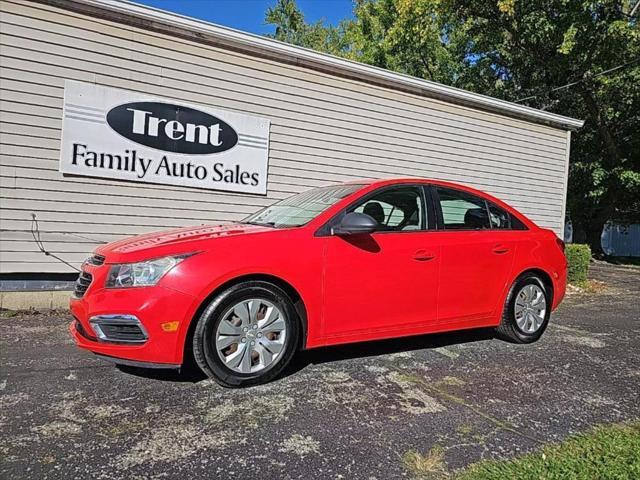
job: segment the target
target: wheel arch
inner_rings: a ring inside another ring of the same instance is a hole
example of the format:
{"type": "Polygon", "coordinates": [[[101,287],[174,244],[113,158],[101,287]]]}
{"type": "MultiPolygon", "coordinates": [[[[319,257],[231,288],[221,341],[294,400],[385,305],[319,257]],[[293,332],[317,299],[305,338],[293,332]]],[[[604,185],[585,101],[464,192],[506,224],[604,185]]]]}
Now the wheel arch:
{"type": "Polygon", "coordinates": [[[519,273],[514,279],[509,288],[519,279],[524,276],[528,274],[534,274],[539,277],[542,281],[549,295],[549,304],[552,305],[554,296],[554,286],[553,281],[551,275],[543,269],[536,267],[532,267],[534,268],[529,268],[519,273]]]}
{"type": "Polygon", "coordinates": [[[198,318],[213,299],[221,292],[239,283],[247,281],[264,281],[272,284],[280,288],[285,292],[292,302],[300,320],[301,335],[300,336],[300,348],[306,348],[307,332],[307,312],[302,297],[296,288],[285,280],[273,274],[253,273],[251,274],[246,274],[235,277],[219,285],[204,298],[196,310],[190,321],[183,347],[183,364],[187,359],[191,360],[191,345],[198,318]]]}

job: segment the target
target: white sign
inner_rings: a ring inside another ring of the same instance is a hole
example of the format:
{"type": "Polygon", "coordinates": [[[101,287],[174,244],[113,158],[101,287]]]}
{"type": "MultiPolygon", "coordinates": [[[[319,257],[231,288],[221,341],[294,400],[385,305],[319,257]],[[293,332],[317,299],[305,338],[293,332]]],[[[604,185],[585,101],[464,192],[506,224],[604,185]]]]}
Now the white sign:
{"type": "Polygon", "coordinates": [[[67,80],[65,84],[64,112],[60,166],[61,173],[143,182],[262,194],[266,194],[270,120],[232,112],[183,103],[139,93],[67,80]]]}

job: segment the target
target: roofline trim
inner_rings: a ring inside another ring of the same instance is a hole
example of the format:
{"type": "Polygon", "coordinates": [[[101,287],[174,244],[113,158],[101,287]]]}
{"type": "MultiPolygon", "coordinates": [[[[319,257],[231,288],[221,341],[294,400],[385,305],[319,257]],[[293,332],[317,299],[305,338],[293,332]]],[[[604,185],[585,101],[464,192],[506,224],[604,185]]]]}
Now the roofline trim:
{"type": "MultiPolygon", "coordinates": [[[[540,110],[484,95],[398,73],[289,44],[265,37],[214,24],[182,15],[142,5],[126,0],[71,0],[77,5],[84,5],[111,12],[137,17],[191,33],[208,36],[223,44],[227,44],[258,53],[263,52],[278,57],[286,57],[303,66],[318,67],[357,78],[384,84],[390,87],[415,90],[424,95],[434,97],[454,103],[515,117],[564,129],[574,130],[583,126],[584,121],[540,110]]],[[[59,4],[56,0],[47,3],[59,4]]]]}

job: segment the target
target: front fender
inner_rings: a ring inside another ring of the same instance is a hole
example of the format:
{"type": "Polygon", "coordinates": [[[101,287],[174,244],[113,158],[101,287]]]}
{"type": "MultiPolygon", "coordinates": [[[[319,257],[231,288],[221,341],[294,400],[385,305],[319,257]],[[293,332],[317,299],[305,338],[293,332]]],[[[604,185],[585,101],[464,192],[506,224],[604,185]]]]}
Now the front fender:
{"type": "Polygon", "coordinates": [[[189,309],[189,315],[180,325],[178,332],[181,346],[187,339],[189,329],[200,309],[209,302],[212,297],[221,287],[242,278],[251,277],[272,277],[290,286],[298,295],[302,301],[306,315],[307,346],[318,344],[321,331],[322,295],[322,248],[323,238],[313,238],[309,245],[299,244],[298,249],[310,250],[302,253],[308,261],[300,262],[296,252],[286,248],[271,249],[258,255],[246,249],[224,250],[218,249],[214,252],[204,252],[187,259],[173,269],[162,284],[195,297],[189,309]]]}

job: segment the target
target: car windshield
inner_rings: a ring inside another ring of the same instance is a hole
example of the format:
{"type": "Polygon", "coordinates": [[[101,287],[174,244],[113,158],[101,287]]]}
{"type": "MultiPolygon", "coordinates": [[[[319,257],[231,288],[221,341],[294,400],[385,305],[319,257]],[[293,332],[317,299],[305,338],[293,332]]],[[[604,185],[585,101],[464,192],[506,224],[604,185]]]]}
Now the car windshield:
{"type": "Polygon", "coordinates": [[[244,219],[242,223],[265,225],[277,228],[295,227],[304,225],[341,199],[362,188],[359,184],[342,185],[317,188],[301,193],[285,199],[258,212],[244,219]]]}

